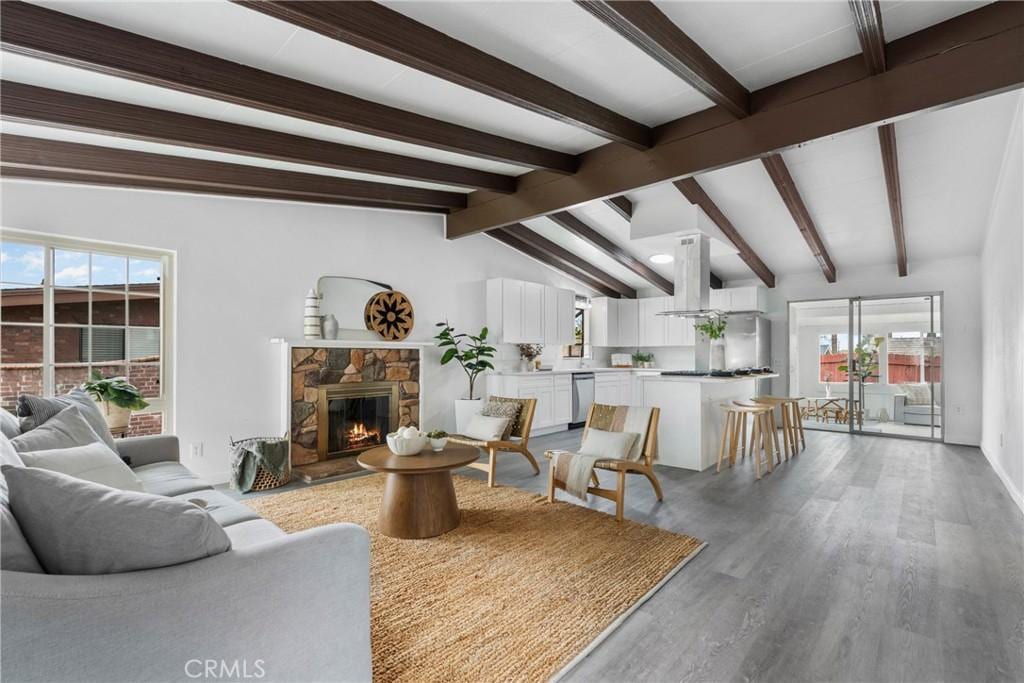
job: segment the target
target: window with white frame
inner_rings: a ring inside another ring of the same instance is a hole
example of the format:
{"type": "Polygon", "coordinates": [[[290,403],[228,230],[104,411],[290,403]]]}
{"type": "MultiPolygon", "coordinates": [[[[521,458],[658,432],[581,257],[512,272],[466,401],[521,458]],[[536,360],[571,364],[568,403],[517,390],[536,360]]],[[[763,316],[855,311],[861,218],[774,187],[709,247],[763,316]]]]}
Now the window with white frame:
{"type": "Polygon", "coordinates": [[[150,406],[132,417],[129,436],[162,432],[165,413],[171,404],[164,380],[166,373],[165,351],[169,335],[165,285],[171,256],[166,253],[59,239],[17,235],[5,230],[0,247],[0,405],[13,411],[19,394],[54,395],[64,393],[83,382],[94,370],[106,377],[123,376],[140,389],[150,406]]]}

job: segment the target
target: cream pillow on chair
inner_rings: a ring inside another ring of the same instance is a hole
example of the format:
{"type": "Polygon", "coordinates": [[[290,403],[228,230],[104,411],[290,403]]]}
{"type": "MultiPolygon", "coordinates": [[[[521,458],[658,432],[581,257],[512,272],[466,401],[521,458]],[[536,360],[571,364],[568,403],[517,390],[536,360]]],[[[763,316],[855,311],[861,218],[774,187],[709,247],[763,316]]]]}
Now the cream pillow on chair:
{"type": "Polygon", "coordinates": [[[611,459],[626,459],[639,435],[632,432],[613,432],[592,428],[588,428],[578,454],[611,459]]]}
{"type": "Polygon", "coordinates": [[[506,417],[491,417],[478,414],[472,417],[465,431],[465,436],[482,441],[496,441],[501,439],[511,420],[506,417]]]}

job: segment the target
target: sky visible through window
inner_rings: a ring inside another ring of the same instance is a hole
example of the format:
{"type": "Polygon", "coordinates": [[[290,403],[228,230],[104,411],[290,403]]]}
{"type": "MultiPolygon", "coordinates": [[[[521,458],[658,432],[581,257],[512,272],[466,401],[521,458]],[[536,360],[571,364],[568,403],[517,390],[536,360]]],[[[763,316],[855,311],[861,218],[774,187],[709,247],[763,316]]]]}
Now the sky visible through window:
{"type": "MultiPolygon", "coordinates": [[[[53,284],[58,287],[81,287],[85,286],[123,288],[127,284],[154,284],[160,281],[161,265],[158,261],[92,253],[90,283],[90,253],[55,249],[54,254],[54,267],[53,284]]],[[[41,246],[11,242],[0,243],[0,278],[5,288],[41,286],[44,278],[44,250],[41,246]]]]}

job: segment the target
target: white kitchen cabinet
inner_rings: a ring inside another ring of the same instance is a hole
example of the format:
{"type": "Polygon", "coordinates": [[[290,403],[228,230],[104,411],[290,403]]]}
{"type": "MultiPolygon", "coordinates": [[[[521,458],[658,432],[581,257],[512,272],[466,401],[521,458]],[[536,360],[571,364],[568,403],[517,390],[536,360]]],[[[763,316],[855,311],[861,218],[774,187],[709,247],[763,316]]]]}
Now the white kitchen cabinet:
{"type": "MultiPolygon", "coordinates": [[[[666,323],[666,331],[665,333],[667,346],[695,346],[695,339],[694,320],[691,318],[665,317],[666,323]]],[[[665,297],[666,302],[664,310],[675,310],[674,301],[673,297],[665,297]]]]}
{"type": "Polygon", "coordinates": [[[557,337],[557,343],[563,345],[569,345],[575,343],[575,291],[566,289],[557,289],[557,317],[556,321],[557,337]]]}
{"type": "Polygon", "coordinates": [[[737,311],[756,311],[765,312],[767,303],[765,287],[757,286],[745,286],[710,290],[710,308],[728,312],[737,311]]]}
{"type": "Polygon", "coordinates": [[[510,279],[493,279],[487,281],[487,325],[490,331],[489,340],[498,343],[519,344],[523,343],[553,345],[572,343],[574,292],[538,284],[510,279]]]}
{"type": "Polygon", "coordinates": [[[632,375],[628,372],[609,372],[607,373],[596,373],[594,387],[595,403],[614,406],[630,404],[631,394],[632,375]]]}
{"type": "Polygon", "coordinates": [[[667,318],[658,314],[666,310],[666,299],[672,299],[668,297],[650,297],[638,300],[639,308],[638,331],[638,346],[647,347],[664,346],[667,342],[667,328],[666,324],[667,318]]]}
{"type": "Polygon", "coordinates": [[[605,297],[591,299],[590,320],[590,343],[596,347],[611,347],[618,346],[618,300],[605,297]]]}
{"type": "Polygon", "coordinates": [[[639,339],[638,331],[639,311],[639,304],[637,299],[620,299],[617,301],[618,309],[618,331],[617,346],[628,347],[634,347],[638,345],[639,339]]]}
{"type": "Polygon", "coordinates": [[[554,375],[553,420],[553,424],[567,424],[572,421],[572,379],[570,374],[554,375]]]}
{"type": "Polygon", "coordinates": [[[559,345],[558,324],[559,309],[558,304],[558,289],[547,285],[544,289],[544,304],[543,308],[544,316],[544,345],[549,346],[559,345]]]}
{"type": "Polygon", "coordinates": [[[548,426],[555,424],[554,417],[554,392],[553,377],[523,379],[519,380],[518,398],[536,398],[537,402],[534,417],[534,424],[539,427],[548,426]]]}
{"type": "Polygon", "coordinates": [[[502,375],[488,374],[487,379],[487,396],[498,396],[512,398],[536,398],[537,402],[532,428],[535,431],[565,425],[571,421],[572,405],[571,374],[533,373],[524,375],[502,375]]]}
{"type": "Polygon", "coordinates": [[[545,340],[544,331],[544,293],[545,289],[543,285],[535,283],[523,282],[522,324],[522,337],[523,343],[543,344],[545,340]]]}

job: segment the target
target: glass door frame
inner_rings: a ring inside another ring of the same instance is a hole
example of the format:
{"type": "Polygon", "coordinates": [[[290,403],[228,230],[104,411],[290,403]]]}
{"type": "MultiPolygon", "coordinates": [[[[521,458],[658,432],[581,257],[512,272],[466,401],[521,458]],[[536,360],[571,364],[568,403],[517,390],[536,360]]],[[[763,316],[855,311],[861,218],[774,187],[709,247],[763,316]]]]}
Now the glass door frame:
{"type": "MultiPolygon", "coordinates": [[[[861,330],[860,303],[866,301],[931,298],[929,327],[930,331],[938,334],[944,346],[944,335],[941,331],[944,325],[945,317],[944,312],[945,300],[944,291],[931,291],[900,294],[893,294],[847,297],[841,296],[791,300],[787,301],[787,341],[792,333],[791,304],[836,301],[846,301],[848,309],[847,348],[847,363],[849,368],[854,368],[854,309],[856,304],[858,309],[857,332],[861,330]],[[937,312],[934,297],[940,297],[937,312]],[[938,313],[938,329],[936,329],[936,313],[938,313]]],[[[856,428],[857,420],[852,417],[848,420],[847,433],[852,434],[944,443],[946,419],[945,381],[941,382],[936,396],[934,378],[929,382],[931,399],[931,436],[920,436],[908,434],[869,432],[856,428]],[[935,436],[936,427],[935,404],[938,399],[939,436],[935,436]]],[[[847,383],[847,398],[850,406],[854,405],[854,399],[861,400],[862,387],[860,382],[856,381],[853,374],[848,372],[847,383]]],[[[789,356],[792,349],[787,348],[787,388],[789,383],[792,360],[789,356]]],[[[838,430],[820,430],[836,433],[843,433],[838,430]]]]}

